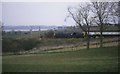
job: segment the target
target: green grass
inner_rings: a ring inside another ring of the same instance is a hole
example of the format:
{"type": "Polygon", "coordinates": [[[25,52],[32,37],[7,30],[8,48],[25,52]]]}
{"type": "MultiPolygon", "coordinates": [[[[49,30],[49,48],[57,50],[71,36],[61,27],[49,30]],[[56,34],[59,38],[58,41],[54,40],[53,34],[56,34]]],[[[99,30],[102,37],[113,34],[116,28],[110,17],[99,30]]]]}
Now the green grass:
{"type": "Polygon", "coordinates": [[[114,72],[118,71],[118,47],[110,47],[106,48],[96,48],[88,50],[85,49],[83,50],[67,52],[48,53],[47,52],[42,54],[33,54],[19,55],[3,56],[3,60],[2,68],[3,72],[114,72]]]}

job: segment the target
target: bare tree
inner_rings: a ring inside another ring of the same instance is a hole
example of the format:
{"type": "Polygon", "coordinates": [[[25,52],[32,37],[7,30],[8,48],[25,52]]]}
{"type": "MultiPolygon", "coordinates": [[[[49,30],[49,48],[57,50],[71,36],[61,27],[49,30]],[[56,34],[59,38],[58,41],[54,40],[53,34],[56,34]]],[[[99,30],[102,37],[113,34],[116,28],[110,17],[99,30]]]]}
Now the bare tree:
{"type": "MultiPolygon", "coordinates": [[[[111,15],[110,20],[115,24],[119,24],[119,19],[120,15],[119,10],[120,12],[119,8],[119,4],[120,2],[111,2],[112,6],[113,7],[109,10],[111,10],[110,15],[111,15]]],[[[119,28],[119,25],[118,26],[119,28]]]]}
{"type": "MultiPolygon", "coordinates": [[[[102,34],[105,23],[110,23],[111,21],[111,16],[113,20],[113,16],[111,14],[113,13],[115,4],[114,2],[92,2],[92,8],[91,9],[94,14],[93,17],[94,15],[94,19],[96,23],[100,28],[100,47],[103,47],[103,43],[102,45],[103,41],[103,35],[102,34]]],[[[116,15],[118,14],[113,14],[116,15]]]]}
{"type": "Polygon", "coordinates": [[[90,42],[89,37],[90,39],[89,34],[89,32],[90,26],[92,22],[90,14],[90,5],[88,4],[86,5],[82,6],[84,5],[79,5],[79,7],[77,8],[73,8],[69,7],[68,10],[68,11],[70,15],[73,19],[85,33],[85,37],[87,41],[87,49],[89,49],[89,44],[90,42]]]}

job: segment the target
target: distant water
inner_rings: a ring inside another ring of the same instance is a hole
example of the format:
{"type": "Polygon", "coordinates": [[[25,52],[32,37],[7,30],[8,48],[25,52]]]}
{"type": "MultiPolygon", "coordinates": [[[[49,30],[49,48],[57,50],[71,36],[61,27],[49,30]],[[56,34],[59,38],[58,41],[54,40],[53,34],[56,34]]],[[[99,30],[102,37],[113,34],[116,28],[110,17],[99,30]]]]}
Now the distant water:
{"type": "MultiPolygon", "coordinates": [[[[13,29],[15,30],[11,29],[5,29],[3,30],[7,32],[14,31],[30,31],[30,29],[13,29]]],[[[39,29],[32,29],[32,31],[39,31],[39,29]]],[[[48,30],[50,29],[40,29],[41,31],[48,30]]]]}
{"type": "Polygon", "coordinates": [[[39,29],[43,31],[44,30],[52,30],[50,29],[54,30],[52,29],[58,29],[58,27],[63,27],[61,26],[4,26],[3,29],[5,31],[31,31],[29,30],[35,31],[39,31],[39,29]]]}

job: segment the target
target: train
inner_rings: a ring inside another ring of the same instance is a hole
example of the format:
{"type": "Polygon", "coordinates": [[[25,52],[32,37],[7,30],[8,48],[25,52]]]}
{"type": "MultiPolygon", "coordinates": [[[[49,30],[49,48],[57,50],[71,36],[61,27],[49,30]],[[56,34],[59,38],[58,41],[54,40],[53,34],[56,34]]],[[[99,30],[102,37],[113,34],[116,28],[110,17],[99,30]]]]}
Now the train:
{"type": "Polygon", "coordinates": [[[81,32],[82,33],[74,32],[73,33],[67,32],[57,32],[59,33],[54,33],[54,37],[57,38],[80,38],[84,36],[85,35],[81,32]]]}
{"type": "MultiPolygon", "coordinates": [[[[85,37],[85,33],[83,32],[71,32],[73,33],[69,32],[56,32],[58,33],[54,33],[54,37],[57,38],[84,38],[85,37]]],[[[105,37],[111,37],[120,36],[120,32],[102,32],[102,36],[105,37]]],[[[95,38],[100,37],[100,32],[89,32],[89,37],[91,38],[95,38]]]]}
{"type": "MultiPolygon", "coordinates": [[[[119,37],[120,36],[120,32],[102,32],[102,36],[105,37],[119,37]]],[[[100,32],[89,32],[89,36],[94,38],[99,37],[100,37],[100,32]]]]}

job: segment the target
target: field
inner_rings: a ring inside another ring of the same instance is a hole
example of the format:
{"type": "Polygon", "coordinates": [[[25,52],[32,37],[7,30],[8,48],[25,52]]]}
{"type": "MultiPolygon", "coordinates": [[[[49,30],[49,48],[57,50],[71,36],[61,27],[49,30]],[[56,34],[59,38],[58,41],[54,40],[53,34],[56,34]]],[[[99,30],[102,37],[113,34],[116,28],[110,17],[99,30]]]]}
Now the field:
{"type": "Polygon", "coordinates": [[[15,55],[3,56],[2,61],[3,59],[2,68],[3,72],[117,72],[118,70],[118,47],[107,47],[105,48],[92,48],[88,50],[84,49],[76,51],[58,52],[49,52],[43,53],[31,54],[19,55],[15,55]]]}
{"type": "Polygon", "coordinates": [[[3,54],[2,61],[2,71],[5,72],[117,72],[118,70],[118,46],[120,39],[119,41],[118,37],[110,38],[103,38],[103,44],[104,48],[99,48],[99,38],[91,38],[90,41],[90,48],[88,51],[86,48],[86,40],[83,38],[43,38],[39,38],[39,33],[37,32],[35,32],[30,35],[31,34],[27,34],[21,33],[20,35],[18,34],[9,33],[4,35],[3,37],[5,38],[12,38],[16,40],[11,41],[8,39],[8,42],[12,42],[10,43],[6,43],[8,44],[2,43],[6,46],[3,47],[8,47],[8,50],[10,50],[9,45],[11,48],[12,51],[13,49],[18,50],[19,46],[20,45],[25,45],[26,48],[26,43],[28,47],[33,44],[35,38],[38,42],[38,44],[30,50],[24,51],[23,50],[14,54],[12,53],[14,52],[5,52],[1,54],[3,54]],[[28,38],[33,38],[33,40],[32,40],[25,42],[24,42],[25,40],[23,39],[30,39],[28,38]],[[21,44],[18,43],[18,47],[17,44],[15,42],[19,42],[20,40],[21,44]],[[14,48],[15,46],[16,48],[14,48]],[[14,41],[14,44],[13,42],[14,41]]]}

